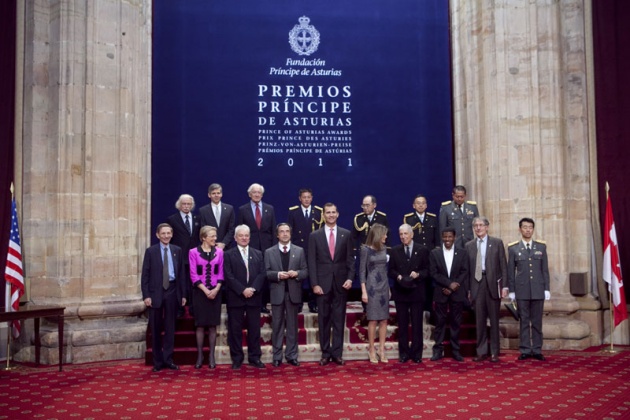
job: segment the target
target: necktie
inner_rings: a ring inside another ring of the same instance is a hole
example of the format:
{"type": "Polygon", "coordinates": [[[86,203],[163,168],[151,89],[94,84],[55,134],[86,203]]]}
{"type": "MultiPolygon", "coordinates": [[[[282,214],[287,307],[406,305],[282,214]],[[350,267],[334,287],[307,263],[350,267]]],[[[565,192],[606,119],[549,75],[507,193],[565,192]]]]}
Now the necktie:
{"type": "Polygon", "coordinates": [[[333,229],[330,229],[329,241],[328,242],[330,255],[332,260],[334,260],[335,240],[333,229]]]}
{"type": "Polygon", "coordinates": [[[256,204],[255,213],[255,219],[257,227],[260,231],[261,227],[261,223],[262,219],[260,209],[259,204],[256,204]]]}
{"type": "Polygon", "coordinates": [[[306,209],[304,215],[305,215],[305,219],[308,220],[309,218],[309,213],[308,209],[306,209]]]}
{"type": "Polygon", "coordinates": [[[189,219],[189,215],[186,215],[185,218],[185,224],[188,231],[189,235],[192,235],[192,231],[189,219]]]}
{"type": "Polygon", "coordinates": [[[170,284],[169,279],[169,268],[168,251],[168,247],[164,247],[163,262],[163,287],[165,290],[168,289],[170,284]]]}
{"type": "Polygon", "coordinates": [[[458,205],[458,208],[459,212],[463,214],[463,212],[462,205],[458,205]]]}
{"type": "Polygon", "coordinates": [[[409,260],[411,257],[411,248],[410,246],[406,246],[406,255],[409,260]]]}
{"type": "Polygon", "coordinates": [[[526,246],[527,248],[528,254],[531,254],[531,250],[530,245],[528,242],[526,246]]]}
{"type": "Polygon", "coordinates": [[[284,247],[283,245],[283,253],[287,254],[286,253],[288,252],[286,244],[284,247]]]}
{"type": "Polygon", "coordinates": [[[244,262],[246,268],[247,276],[246,281],[249,285],[249,273],[248,260],[246,248],[243,248],[242,251],[243,262],[244,262]]]}
{"type": "Polygon", "coordinates": [[[475,275],[475,279],[479,282],[482,278],[482,263],[481,258],[482,260],[481,249],[483,240],[479,240],[478,243],[477,253],[476,258],[475,275]]]}
{"type": "Polygon", "coordinates": [[[220,219],[220,210],[219,206],[213,206],[214,214],[216,222],[216,226],[217,228],[219,227],[220,219]]]}

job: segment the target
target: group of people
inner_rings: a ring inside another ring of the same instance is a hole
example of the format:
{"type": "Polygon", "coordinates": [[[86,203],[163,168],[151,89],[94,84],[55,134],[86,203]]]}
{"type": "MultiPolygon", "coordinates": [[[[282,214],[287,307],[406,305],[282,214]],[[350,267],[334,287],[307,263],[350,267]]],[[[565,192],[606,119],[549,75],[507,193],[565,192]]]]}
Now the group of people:
{"type": "Polygon", "coordinates": [[[141,287],[152,334],[153,370],[180,369],[173,361],[175,323],[179,311],[190,301],[196,329],[197,355],[196,369],[203,367],[205,335],[209,337],[209,368],[216,368],[215,353],[217,327],[220,323],[222,301],[226,302],[228,341],[233,369],[239,369],[244,362],[243,328],[247,329],[247,362],[261,369],[260,316],[271,302],[273,366],[280,366],[285,358],[288,364],[298,367],[298,314],[302,307],[304,282],[309,292],[306,296],[310,310],[317,313],[322,366],[332,363],[344,366],[343,347],[347,298],[357,276],[368,322],[368,356],[371,363],[387,362],[385,351],[390,300],[394,299],[398,323],[399,361],[421,363],[423,347],[422,312],[432,307],[435,315],[435,343],[431,360],[436,361],[443,357],[446,325],[448,321],[452,357],[460,362],[459,331],[464,305],[470,305],[477,315],[477,360],[499,361],[499,313],[501,298],[509,297],[516,304],[520,318],[520,360],[532,357],[542,360],[542,314],[544,299],[550,299],[546,248],[544,242],[533,240],[534,221],[525,217],[518,224],[523,239],[509,245],[507,259],[502,240],[488,236],[488,219],[479,216],[476,203],[466,200],[466,189],[459,185],[453,189],[452,200],[442,203],[439,217],[427,211],[427,198],[419,194],[413,201],[414,212],[405,215],[398,231],[401,244],[389,248],[387,215],[378,210],[375,196],[366,196],[350,230],[337,226],[339,211],[333,202],[320,207],[312,205],[313,193],[309,188],[299,190],[300,204],[290,208],[286,223],[277,224],[273,206],[262,202],[264,186],[253,183],[248,189],[250,201],[235,211],[231,205],[222,202],[222,187],[212,183],[208,190],[209,203],[193,215],[194,199],[190,195],[182,194],[176,204],[177,212],[156,228],[159,243],[146,249],[142,268],[141,287]],[[490,340],[486,325],[488,318],[490,322],[490,340]]]}

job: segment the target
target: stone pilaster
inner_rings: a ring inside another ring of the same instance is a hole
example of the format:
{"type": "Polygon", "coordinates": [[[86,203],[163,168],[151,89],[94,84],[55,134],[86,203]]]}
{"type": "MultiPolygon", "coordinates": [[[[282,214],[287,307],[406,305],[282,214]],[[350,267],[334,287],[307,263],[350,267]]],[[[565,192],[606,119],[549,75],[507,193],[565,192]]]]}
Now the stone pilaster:
{"type": "MultiPolygon", "coordinates": [[[[138,316],[143,310],[139,286],[139,265],[149,237],[150,152],[151,62],[151,1],[81,0],[39,1],[26,2],[25,17],[24,112],[22,210],[22,236],[26,275],[30,288],[30,300],[36,304],[56,304],[66,306],[66,362],[76,362],[143,356],[146,321],[138,316]]],[[[30,350],[27,346],[16,357],[30,358],[30,350]]],[[[43,340],[53,346],[56,342],[55,332],[43,340]]]]}
{"type": "MultiPolygon", "coordinates": [[[[519,239],[518,219],[531,216],[536,222],[536,237],[547,241],[550,264],[552,301],[546,304],[546,310],[563,317],[576,313],[582,304],[569,293],[569,272],[591,274],[593,251],[591,204],[591,179],[596,173],[589,161],[590,132],[588,116],[586,34],[584,0],[522,2],[514,0],[492,1],[451,0],[455,141],[457,182],[469,186],[469,196],[479,202],[481,210],[491,221],[491,233],[509,242],[519,239]]],[[[581,325],[571,324],[577,341],[592,333],[584,321],[574,320],[581,325]]],[[[544,332],[553,335],[556,330],[549,322],[544,332]]],[[[593,306],[593,298],[587,298],[586,306],[593,306]]],[[[594,344],[598,344],[599,337],[591,337],[594,344]]]]}

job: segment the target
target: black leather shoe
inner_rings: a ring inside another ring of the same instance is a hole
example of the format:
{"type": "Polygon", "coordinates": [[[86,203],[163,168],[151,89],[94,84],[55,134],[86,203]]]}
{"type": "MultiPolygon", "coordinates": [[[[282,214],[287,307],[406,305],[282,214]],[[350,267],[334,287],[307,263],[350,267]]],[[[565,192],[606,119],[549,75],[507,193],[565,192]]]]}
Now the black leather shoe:
{"type": "Polygon", "coordinates": [[[203,357],[198,357],[198,358],[195,364],[195,369],[200,369],[203,364],[203,357]]]}
{"type": "Polygon", "coordinates": [[[501,362],[500,361],[499,357],[495,355],[491,355],[490,360],[490,362],[495,363],[501,362]]]}
{"type": "Polygon", "coordinates": [[[322,366],[325,366],[329,364],[331,360],[330,358],[321,358],[319,363],[321,367],[322,366]]]}
{"type": "Polygon", "coordinates": [[[454,353],[452,356],[453,359],[459,362],[465,361],[464,360],[464,358],[458,353],[454,353]]]}
{"type": "Polygon", "coordinates": [[[309,306],[309,311],[312,313],[318,313],[318,307],[315,305],[311,306],[309,306]]]}
{"type": "Polygon", "coordinates": [[[172,370],[178,370],[180,369],[179,366],[171,362],[172,363],[165,363],[164,366],[165,367],[172,370]]]}
{"type": "Polygon", "coordinates": [[[262,307],[261,309],[261,313],[268,314],[270,314],[270,310],[265,307],[262,307]]]}
{"type": "Polygon", "coordinates": [[[441,353],[434,353],[430,360],[433,361],[437,361],[443,358],[443,354],[441,353]]]}
{"type": "Polygon", "coordinates": [[[216,363],[212,362],[210,362],[208,367],[210,368],[208,369],[215,369],[216,367],[216,363]]]}
{"type": "Polygon", "coordinates": [[[532,357],[537,360],[541,361],[545,361],[547,359],[541,354],[533,354],[532,357]]]}
{"type": "Polygon", "coordinates": [[[517,360],[522,361],[520,360],[525,360],[531,357],[531,355],[530,354],[526,354],[522,353],[522,355],[521,353],[517,360]]]}
{"type": "Polygon", "coordinates": [[[282,362],[278,360],[274,360],[272,363],[272,364],[274,367],[278,367],[281,366],[282,362]]]}
{"type": "Polygon", "coordinates": [[[345,365],[345,361],[341,358],[337,358],[333,357],[332,360],[335,364],[342,366],[345,365]]]}
{"type": "Polygon", "coordinates": [[[154,366],[152,370],[152,372],[159,372],[161,369],[161,367],[154,366]]]}
{"type": "Polygon", "coordinates": [[[409,357],[407,356],[402,356],[399,358],[399,362],[401,363],[405,363],[409,361],[409,357]]]}
{"type": "Polygon", "coordinates": [[[477,356],[473,358],[473,361],[476,362],[481,362],[485,360],[486,358],[487,360],[487,355],[483,355],[481,356],[477,356]]]}
{"type": "Polygon", "coordinates": [[[250,365],[257,368],[265,368],[265,364],[260,361],[261,360],[257,360],[255,361],[250,361],[249,364],[250,365]]]}
{"type": "Polygon", "coordinates": [[[291,360],[287,360],[287,363],[291,365],[296,367],[300,366],[300,364],[297,360],[293,359],[289,359],[291,360]]]}
{"type": "Polygon", "coordinates": [[[412,358],[413,362],[418,363],[422,363],[422,359],[420,358],[413,358],[413,360],[412,358]]]}
{"type": "Polygon", "coordinates": [[[241,367],[242,363],[232,363],[232,369],[235,370],[239,370],[241,367]]]}

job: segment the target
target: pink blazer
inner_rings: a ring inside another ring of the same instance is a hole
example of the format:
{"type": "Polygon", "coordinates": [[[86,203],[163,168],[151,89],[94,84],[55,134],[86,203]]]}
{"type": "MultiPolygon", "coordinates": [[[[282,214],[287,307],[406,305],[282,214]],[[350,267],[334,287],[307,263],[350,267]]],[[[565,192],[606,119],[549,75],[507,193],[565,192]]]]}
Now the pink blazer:
{"type": "Polygon", "coordinates": [[[202,283],[210,289],[216,286],[218,282],[224,280],[223,268],[224,254],[222,249],[215,247],[214,251],[215,255],[210,261],[205,256],[205,252],[199,246],[189,251],[190,277],[194,288],[200,283],[202,283]]]}

